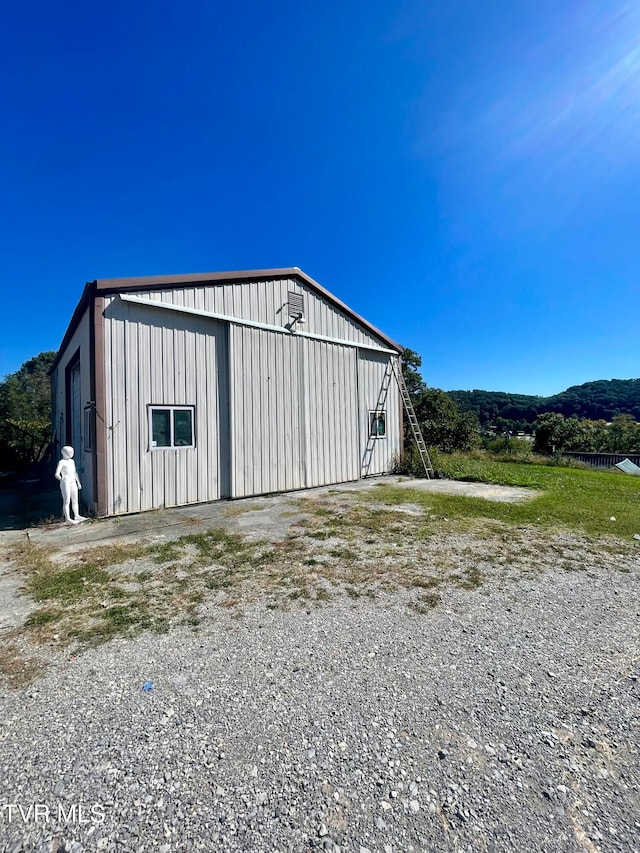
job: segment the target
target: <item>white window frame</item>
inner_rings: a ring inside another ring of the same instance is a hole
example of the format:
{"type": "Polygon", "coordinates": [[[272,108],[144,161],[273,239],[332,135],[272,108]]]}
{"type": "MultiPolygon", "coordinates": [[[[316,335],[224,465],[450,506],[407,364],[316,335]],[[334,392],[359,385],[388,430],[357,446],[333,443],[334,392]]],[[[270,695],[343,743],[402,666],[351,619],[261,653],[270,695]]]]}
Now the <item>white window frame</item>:
{"type": "Polygon", "coordinates": [[[368,427],[369,434],[369,438],[380,440],[387,438],[387,432],[386,428],[387,420],[387,409],[379,409],[377,410],[369,410],[368,427]],[[379,417],[381,414],[384,418],[385,431],[383,435],[375,434],[372,431],[372,416],[379,417]]]}
{"type": "Polygon", "coordinates": [[[152,451],[185,450],[195,447],[195,406],[185,405],[174,405],[150,404],[148,407],[149,450],[152,451]],[[189,411],[191,414],[191,444],[175,446],[174,442],[174,420],[173,413],[176,411],[189,411]],[[156,411],[168,411],[170,414],[169,422],[170,428],[170,444],[165,446],[156,446],[153,441],[153,413],[156,411]]]}

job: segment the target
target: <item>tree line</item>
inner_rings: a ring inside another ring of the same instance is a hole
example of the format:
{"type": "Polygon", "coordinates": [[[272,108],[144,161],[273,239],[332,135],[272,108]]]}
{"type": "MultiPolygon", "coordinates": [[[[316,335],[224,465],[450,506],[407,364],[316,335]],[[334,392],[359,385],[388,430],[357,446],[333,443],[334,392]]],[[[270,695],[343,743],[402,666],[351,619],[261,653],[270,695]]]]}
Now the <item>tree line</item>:
{"type": "Polygon", "coordinates": [[[448,392],[462,410],[475,413],[482,429],[494,429],[500,432],[504,431],[533,433],[537,419],[544,413],[555,413],[571,419],[612,422],[617,415],[631,415],[636,421],[640,420],[640,379],[619,380],[614,379],[594,381],[571,387],[561,393],[547,397],[478,390],[466,391],[461,390],[448,392]]]}
{"type": "Polygon", "coordinates": [[[567,451],[626,454],[640,454],[640,425],[631,414],[619,414],[614,416],[611,422],[601,420],[566,418],[561,414],[553,412],[541,414],[536,422],[534,450],[543,453],[560,453],[567,451]]]}

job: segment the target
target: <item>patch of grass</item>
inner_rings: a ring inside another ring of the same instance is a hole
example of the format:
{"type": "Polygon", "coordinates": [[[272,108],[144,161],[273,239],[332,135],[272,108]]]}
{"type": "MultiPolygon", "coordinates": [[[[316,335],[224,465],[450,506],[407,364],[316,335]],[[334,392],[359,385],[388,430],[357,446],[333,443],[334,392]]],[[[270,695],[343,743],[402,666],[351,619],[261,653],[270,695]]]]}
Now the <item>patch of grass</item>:
{"type": "Polygon", "coordinates": [[[288,594],[288,598],[293,601],[294,600],[303,599],[307,599],[311,596],[307,587],[300,587],[293,590],[288,594]]]}
{"type": "Polygon", "coordinates": [[[190,617],[209,591],[227,590],[280,557],[277,548],[265,547],[266,542],[250,542],[219,528],[185,536],[174,541],[157,545],[118,545],[107,548],[96,548],[67,559],[67,565],[55,564],[48,550],[25,542],[12,551],[11,558],[26,575],[26,589],[37,602],[58,602],[59,608],[40,608],[26,621],[23,630],[40,642],[55,640],[63,644],[74,640],[82,646],[99,644],[119,635],[131,635],[142,630],[167,631],[171,620],[183,613],[190,617]],[[150,559],[164,567],[156,572],[136,572],[137,559],[150,559]],[[177,561],[188,571],[175,572],[174,565],[177,561]]]}
{"type": "Polygon", "coordinates": [[[484,583],[485,578],[481,571],[476,567],[470,567],[464,571],[457,581],[457,586],[462,589],[469,590],[473,590],[479,588],[484,583]]]}
{"type": "Polygon", "coordinates": [[[250,512],[262,511],[267,506],[256,503],[239,504],[235,503],[224,508],[224,513],[226,517],[235,517],[250,512]]]}
{"type": "Polygon", "coordinates": [[[417,613],[424,616],[440,604],[442,600],[440,595],[434,592],[430,592],[419,596],[417,602],[410,602],[408,606],[417,613]]]}
{"type": "Polygon", "coordinates": [[[25,621],[25,626],[32,628],[36,628],[44,626],[63,618],[64,611],[57,609],[39,609],[30,614],[25,621]]]}
{"type": "Polygon", "coordinates": [[[214,562],[233,563],[252,551],[253,547],[239,535],[230,533],[222,529],[213,529],[202,533],[186,535],[175,541],[178,546],[193,545],[198,553],[198,561],[202,566],[214,562]]]}
{"type": "Polygon", "coordinates": [[[152,546],[149,550],[149,554],[156,563],[162,564],[177,561],[179,554],[177,542],[168,542],[152,546]]]}
{"type": "Polygon", "coordinates": [[[214,591],[219,591],[228,589],[234,585],[234,577],[232,572],[227,569],[222,569],[220,570],[212,570],[208,572],[205,582],[204,582],[207,589],[214,591]]]}
{"type": "Polygon", "coordinates": [[[409,502],[431,507],[433,515],[443,519],[491,519],[512,525],[532,525],[545,528],[567,528],[591,535],[630,536],[637,532],[640,513],[640,483],[637,478],[606,472],[555,467],[500,461],[492,457],[467,454],[439,455],[439,464],[444,474],[452,479],[525,487],[539,492],[533,499],[518,503],[503,503],[476,497],[440,494],[382,485],[360,495],[360,500],[380,502],[391,505],[409,502]]]}
{"type": "Polygon", "coordinates": [[[85,551],[78,555],[77,559],[79,563],[86,563],[99,568],[108,568],[134,560],[144,555],[148,552],[148,546],[137,544],[126,543],[120,544],[116,543],[107,547],[98,547],[85,551]]]}
{"type": "MultiPolygon", "coordinates": [[[[526,504],[500,504],[477,498],[434,494],[384,485],[338,498],[302,499],[295,502],[302,517],[280,541],[255,540],[218,528],[184,536],[167,543],[99,549],[68,558],[65,566],[53,561],[47,551],[25,542],[14,555],[16,565],[26,573],[28,591],[44,605],[27,620],[24,636],[43,642],[67,643],[74,639],[82,648],[145,630],[166,631],[172,625],[198,626],[200,605],[207,601],[236,615],[244,604],[261,600],[268,609],[317,606],[342,593],[354,601],[393,592],[414,599],[407,605],[413,612],[426,614],[440,604],[443,589],[478,590],[486,581],[485,575],[507,577],[506,567],[515,568],[514,578],[552,565],[568,572],[576,561],[592,567],[595,559],[608,555],[608,562],[626,554],[626,542],[596,533],[590,539],[583,534],[594,504],[612,496],[610,492],[579,492],[585,482],[595,482],[593,472],[546,468],[492,460],[489,474],[494,479],[537,488],[538,496],[526,504]],[[423,514],[401,511],[404,503],[416,504],[423,514]],[[582,536],[568,536],[564,531],[573,521],[582,536]],[[152,571],[138,561],[144,560],[157,564],[152,571]],[[587,495],[580,505],[576,498],[581,494],[587,495]],[[560,536],[553,528],[564,528],[560,536]]],[[[607,508],[607,525],[611,514],[619,518],[640,495],[640,483],[631,483],[614,509],[607,508]]]]}
{"type": "Polygon", "coordinates": [[[131,593],[119,586],[115,585],[110,585],[108,591],[111,598],[116,599],[125,599],[129,597],[131,593]]]}
{"type": "Polygon", "coordinates": [[[265,550],[250,558],[250,565],[256,568],[262,566],[264,566],[274,562],[277,558],[277,554],[274,548],[271,550],[265,550]]]}
{"type": "Polygon", "coordinates": [[[329,556],[349,562],[353,561],[357,559],[358,555],[353,549],[346,547],[337,547],[332,549],[328,551],[329,556]]]}
{"type": "Polygon", "coordinates": [[[444,578],[440,578],[432,576],[420,576],[413,578],[411,584],[412,586],[425,589],[432,589],[436,588],[442,584],[444,578]]]}
{"type": "Polygon", "coordinates": [[[57,568],[50,565],[47,569],[34,573],[29,580],[28,589],[36,601],[55,600],[66,602],[76,600],[92,592],[86,588],[95,585],[105,586],[110,580],[110,573],[91,564],[68,568],[57,568]]]}
{"type": "Polygon", "coordinates": [[[147,605],[139,601],[135,601],[125,605],[116,605],[105,610],[101,614],[102,618],[105,620],[118,632],[125,631],[134,626],[138,628],[150,627],[152,621],[150,618],[147,605]]]}

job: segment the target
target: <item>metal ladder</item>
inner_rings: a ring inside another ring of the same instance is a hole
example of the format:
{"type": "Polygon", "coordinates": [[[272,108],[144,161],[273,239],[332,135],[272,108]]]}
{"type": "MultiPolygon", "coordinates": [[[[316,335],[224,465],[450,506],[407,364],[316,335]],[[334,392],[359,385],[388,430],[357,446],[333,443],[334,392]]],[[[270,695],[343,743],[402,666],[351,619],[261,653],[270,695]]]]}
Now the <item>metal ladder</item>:
{"type": "MultiPolygon", "coordinates": [[[[394,375],[392,358],[386,366],[375,409],[376,413],[385,409],[388,392],[392,377],[394,375]]],[[[370,431],[362,462],[361,471],[361,476],[365,477],[369,476],[369,471],[376,443],[376,437],[370,431]]]]}
{"type": "Polygon", "coordinates": [[[394,359],[390,359],[391,371],[395,377],[400,391],[414,441],[419,453],[425,472],[426,478],[430,479],[434,473],[433,468],[419,423],[401,370],[397,367],[394,359]]]}
{"type": "MultiPolygon", "coordinates": [[[[397,367],[395,359],[390,358],[384,374],[377,401],[375,411],[384,410],[391,380],[395,378],[401,395],[412,433],[427,479],[433,477],[433,468],[419,423],[407,388],[401,370],[397,367]]],[[[362,463],[362,477],[368,476],[376,441],[375,436],[369,435],[362,463]]]]}

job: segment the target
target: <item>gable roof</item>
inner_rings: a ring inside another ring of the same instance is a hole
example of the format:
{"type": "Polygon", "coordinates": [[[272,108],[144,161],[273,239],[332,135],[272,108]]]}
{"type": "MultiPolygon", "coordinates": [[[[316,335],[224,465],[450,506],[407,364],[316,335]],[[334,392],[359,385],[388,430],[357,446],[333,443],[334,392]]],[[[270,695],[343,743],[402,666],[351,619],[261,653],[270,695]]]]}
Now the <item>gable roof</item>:
{"type": "Polygon", "coordinates": [[[336,307],[398,353],[402,353],[402,347],[362,317],[297,267],[223,272],[103,279],[87,283],[64,336],[51,370],[55,368],[65,348],[90,302],[91,293],[106,295],[124,292],[171,289],[182,286],[189,287],[214,283],[236,283],[283,278],[296,278],[336,307]]]}

